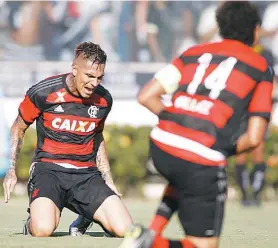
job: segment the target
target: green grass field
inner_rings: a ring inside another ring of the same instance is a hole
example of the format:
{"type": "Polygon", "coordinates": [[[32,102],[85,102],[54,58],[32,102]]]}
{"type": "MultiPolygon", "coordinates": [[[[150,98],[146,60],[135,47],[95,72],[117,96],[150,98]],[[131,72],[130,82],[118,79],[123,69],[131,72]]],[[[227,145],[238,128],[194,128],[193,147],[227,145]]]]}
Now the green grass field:
{"type": "MultiPolygon", "coordinates": [[[[22,248],[63,247],[82,248],[86,247],[97,248],[116,248],[122,239],[105,238],[100,228],[96,225],[89,230],[87,235],[80,237],[69,237],[67,232],[68,226],[76,215],[65,209],[62,215],[60,224],[53,237],[47,238],[34,238],[21,235],[23,221],[26,217],[26,213],[27,199],[13,199],[6,205],[2,200],[0,203],[0,248],[9,247],[22,248]]],[[[278,202],[266,203],[260,208],[242,208],[237,202],[228,202],[226,210],[226,215],[224,225],[224,230],[220,247],[223,248],[278,248],[278,202]]],[[[126,200],[126,203],[135,221],[148,225],[156,206],[156,202],[133,200],[126,200]]],[[[178,238],[182,237],[182,231],[176,219],[174,219],[166,229],[165,236],[169,236],[174,238],[178,238]]]]}

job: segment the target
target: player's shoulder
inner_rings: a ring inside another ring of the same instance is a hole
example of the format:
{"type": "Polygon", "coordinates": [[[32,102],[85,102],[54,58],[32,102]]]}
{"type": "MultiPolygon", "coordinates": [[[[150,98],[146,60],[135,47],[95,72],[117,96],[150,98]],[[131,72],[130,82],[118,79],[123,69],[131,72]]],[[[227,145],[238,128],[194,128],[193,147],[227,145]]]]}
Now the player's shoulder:
{"type": "Polygon", "coordinates": [[[42,80],[30,87],[28,91],[27,90],[27,95],[31,98],[37,95],[38,96],[44,96],[56,90],[60,87],[62,87],[64,81],[67,74],[58,74],[60,75],[56,75],[49,77],[48,77],[42,80]]]}
{"type": "Polygon", "coordinates": [[[223,40],[221,41],[208,43],[200,44],[194,46],[185,51],[182,56],[199,56],[205,53],[210,53],[215,56],[234,57],[239,61],[259,71],[264,72],[267,68],[268,64],[265,58],[250,47],[238,41],[234,40],[223,40]]]}
{"type": "Polygon", "coordinates": [[[106,100],[109,106],[112,105],[113,101],[113,99],[111,93],[102,85],[98,85],[95,91],[95,93],[106,100]]]}

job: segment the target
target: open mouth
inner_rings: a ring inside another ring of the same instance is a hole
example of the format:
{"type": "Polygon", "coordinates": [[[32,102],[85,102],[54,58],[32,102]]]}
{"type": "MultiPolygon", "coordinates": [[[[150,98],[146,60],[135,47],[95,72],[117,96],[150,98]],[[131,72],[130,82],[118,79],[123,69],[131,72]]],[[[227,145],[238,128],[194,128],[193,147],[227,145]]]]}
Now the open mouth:
{"type": "Polygon", "coordinates": [[[93,88],[85,87],[84,86],[85,93],[88,94],[92,94],[93,92],[93,88]]]}

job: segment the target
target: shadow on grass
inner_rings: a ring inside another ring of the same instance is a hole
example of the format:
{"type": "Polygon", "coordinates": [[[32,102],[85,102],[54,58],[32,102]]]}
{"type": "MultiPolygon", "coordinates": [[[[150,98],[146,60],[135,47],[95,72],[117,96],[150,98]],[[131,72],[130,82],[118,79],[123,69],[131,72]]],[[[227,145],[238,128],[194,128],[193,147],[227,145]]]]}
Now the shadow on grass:
{"type": "MultiPolygon", "coordinates": [[[[114,238],[109,236],[104,232],[85,232],[87,233],[83,235],[86,237],[87,236],[95,237],[99,237],[112,238],[114,238]]],[[[60,237],[69,236],[69,233],[67,232],[55,232],[50,236],[53,237],[60,237]]],[[[15,233],[13,234],[17,236],[19,235],[23,235],[21,231],[20,233],[15,233]]]]}
{"type": "MultiPolygon", "coordinates": [[[[85,232],[87,233],[83,235],[85,236],[98,237],[109,237],[104,233],[106,232],[85,232]]],[[[52,234],[52,237],[58,237],[65,236],[69,236],[68,232],[56,232],[52,234]]]]}

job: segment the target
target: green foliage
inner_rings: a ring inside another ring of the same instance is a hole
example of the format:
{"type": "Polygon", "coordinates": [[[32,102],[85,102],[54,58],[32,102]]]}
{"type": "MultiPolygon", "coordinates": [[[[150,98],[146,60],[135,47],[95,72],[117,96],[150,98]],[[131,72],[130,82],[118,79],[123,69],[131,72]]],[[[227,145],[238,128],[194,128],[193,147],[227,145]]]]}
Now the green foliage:
{"type": "Polygon", "coordinates": [[[37,140],[36,135],[36,130],[32,128],[29,128],[26,132],[23,142],[23,146],[17,163],[16,170],[19,182],[20,181],[27,181],[29,177],[29,169],[31,164],[35,149],[37,140]]]}
{"type": "Polygon", "coordinates": [[[125,193],[129,186],[133,186],[141,184],[146,172],[146,165],[148,158],[149,150],[148,135],[149,137],[150,127],[142,127],[136,128],[128,126],[121,127],[114,125],[112,126],[107,126],[104,132],[104,136],[106,141],[107,148],[112,170],[114,179],[120,188],[121,192],[125,193]]]}
{"type": "MultiPolygon", "coordinates": [[[[128,189],[136,187],[138,188],[144,182],[146,174],[146,165],[149,153],[149,135],[151,128],[149,127],[136,127],[126,126],[108,125],[104,131],[104,135],[114,179],[119,187],[122,193],[125,193],[128,189]]],[[[36,142],[36,135],[35,130],[30,128],[27,132],[25,136],[23,148],[20,157],[17,171],[19,180],[26,181],[28,178],[29,170],[36,142]]],[[[269,167],[266,176],[268,184],[271,184],[278,180],[278,157],[274,156],[278,153],[278,131],[274,128],[270,133],[266,148],[266,161],[268,161],[269,167]]],[[[227,170],[228,171],[230,184],[235,184],[234,175],[234,158],[230,158],[227,170]]],[[[252,164],[250,159],[249,164],[251,170],[252,164]]]]}

